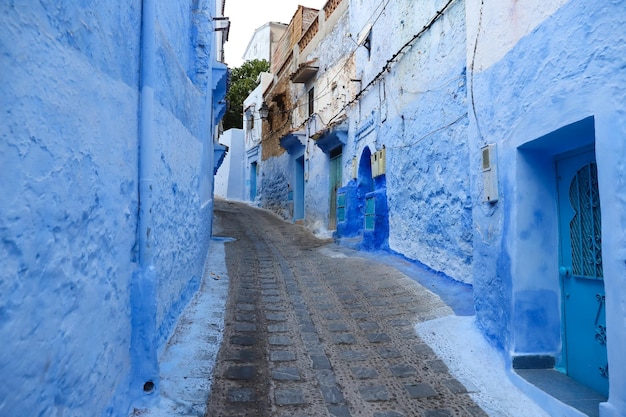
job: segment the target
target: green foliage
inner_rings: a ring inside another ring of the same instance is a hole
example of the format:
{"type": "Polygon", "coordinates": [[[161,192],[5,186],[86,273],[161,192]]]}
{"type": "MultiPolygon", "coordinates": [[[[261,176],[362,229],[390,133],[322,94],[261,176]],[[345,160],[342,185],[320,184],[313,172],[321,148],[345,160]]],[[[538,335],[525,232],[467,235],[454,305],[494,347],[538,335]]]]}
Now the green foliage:
{"type": "Polygon", "coordinates": [[[252,60],[246,62],[239,67],[231,70],[231,82],[230,87],[226,95],[226,99],[229,104],[229,108],[223,119],[224,130],[232,128],[242,128],[243,124],[243,103],[246,98],[257,86],[257,79],[260,72],[269,72],[269,63],[265,60],[252,60]]]}

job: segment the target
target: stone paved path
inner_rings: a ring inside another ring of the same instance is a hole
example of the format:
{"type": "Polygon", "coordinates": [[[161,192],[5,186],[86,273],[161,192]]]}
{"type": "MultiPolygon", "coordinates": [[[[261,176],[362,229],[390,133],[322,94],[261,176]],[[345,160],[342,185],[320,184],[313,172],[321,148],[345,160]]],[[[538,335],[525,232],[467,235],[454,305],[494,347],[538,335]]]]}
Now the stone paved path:
{"type": "Polygon", "coordinates": [[[338,416],[408,417],[485,416],[484,412],[472,402],[465,387],[450,375],[445,365],[413,331],[415,322],[431,319],[450,312],[438,298],[393,268],[357,257],[346,257],[333,250],[328,241],[318,240],[301,227],[281,221],[270,213],[232,202],[216,201],[215,215],[223,230],[223,235],[237,239],[226,245],[226,259],[230,281],[224,338],[219,354],[206,416],[338,416]]]}

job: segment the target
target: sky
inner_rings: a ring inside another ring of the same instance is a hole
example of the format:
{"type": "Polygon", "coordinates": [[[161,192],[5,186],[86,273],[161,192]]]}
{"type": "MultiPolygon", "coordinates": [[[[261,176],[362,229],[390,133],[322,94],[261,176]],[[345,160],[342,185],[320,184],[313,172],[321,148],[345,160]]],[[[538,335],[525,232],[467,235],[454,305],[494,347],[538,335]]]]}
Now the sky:
{"type": "Polygon", "coordinates": [[[227,41],[225,45],[225,60],[229,67],[233,68],[240,66],[243,62],[242,57],[249,42],[255,30],[266,23],[271,21],[284,23],[288,23],[291,19],[296,11],[299,4],[310,8],[321,9],[328,0],[274,0],[267,2],[256,0],[226,0],[224,16],[229,17],[231,24],[228,43],[227,41]]]}

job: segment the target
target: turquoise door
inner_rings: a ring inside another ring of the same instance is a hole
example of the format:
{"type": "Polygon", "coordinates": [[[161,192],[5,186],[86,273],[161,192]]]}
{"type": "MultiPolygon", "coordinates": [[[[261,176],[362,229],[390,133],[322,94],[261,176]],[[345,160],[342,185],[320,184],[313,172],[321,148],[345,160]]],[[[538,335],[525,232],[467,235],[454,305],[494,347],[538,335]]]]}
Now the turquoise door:
{"type": "Polygon", "coordinates": [[[567,374],[578,382],[608,396],[608,367],[606,347],[605,295],[604,291],[602,258],[601,217],[597,171],[594,152],[590,151],[557,160],[557,170],[559,205],[560,264],[564,322],[564,355],[567,374]]]}
{"type": "Polygon", "coordinates": [[[253,201],[256,199],[257,191],[257,162],[252,162],[250,166],[250,200],[253,201]]]}
{"type": "Polygon", "coordinates": [[[341,187],[342,171],[342,164],[341,166],[342,159],[341,148],[338,149],[331,152],[330,159],[330,197],[329,220],[328,230],[336,230],[337,220],[337,190],[341,187]]]}
{"type": "Polygon", "coordinates": [[[296,159],[295,168],[295,178],[294,209],[294,221],[304,219],[305,209],[304,205],[305,199],[305,180],[304,176],[305,172],[304,162],[304,158],[303,156],[296,159]]]}

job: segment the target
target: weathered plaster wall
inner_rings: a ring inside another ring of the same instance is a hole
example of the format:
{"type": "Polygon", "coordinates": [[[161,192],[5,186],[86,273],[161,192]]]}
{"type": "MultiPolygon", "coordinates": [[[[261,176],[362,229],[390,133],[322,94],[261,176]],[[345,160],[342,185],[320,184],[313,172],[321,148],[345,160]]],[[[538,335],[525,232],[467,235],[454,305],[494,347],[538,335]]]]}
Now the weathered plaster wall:
{"type": "Polygon", "coordinates": [[[318,235],[327,235],[330,202],[329,169],[329,157],[317,146],[313,140],[309,140],[307,146],[305,153],[305,158],[308,158],[306,177],[307,179],[305,189],[305,226],[318,235]]]}
{"type": "MultiPolygon", "coordinates": [[[[257,110],[261,107],[262,99],[262,90],[264,85],[261,83],[252,91],[244,101],[243,105],[244,115],[243,123],[245,142],[245,149],[246,151],[255,146],[258,145],[261,139],[262,127],[262,120],[257,110]],[[250,123],[250,119],[253,119],[253,127],[250,123]]],[[[267,78],[269,73],[262,73],[261,78],[267,78]]]]}
{"type": "MultiPolygon", "coordinates": [[[[215,50],[212,22],[215,3],[211,1],[202,1],[194,4],[181,4],[179,13],[155,8],[154,34],[144,29],[144,39],[154,38],[154,48],[146,48],[142,51],[144,62],[142,69],[142,121],[140,154],[143,180],[140,189],[139,273],[133,283],[133,343],[132,356],[135,362],[133,389],[141,388],[146,381],[154,382],[158,392],[157,352],[163,348],[178,316],[199,286],[208,249],[211,232],[214,158],[212,131],[222,109],[217,104],[223,97],[225,86],[223,67],[214,60],[215,50]],[[195,52],[190,55],[180,51],[179,36],[187,37],[187,46],[195,52]],[[153,88],[155,100],[151,101],[150,91],[145,86],[153,88]],[[142,223],[142,214],[148,219],[142,223]],[[142,235],[144,226],[147,239],[142,235]]],[[[144,4],[144,15],[149,15],[149,8],[144,4]]]]}
{"type": "MultiPolygon", "coordinates": [[[[129,353],[130,329],[129,283],[133,270],[137,204],[137,156],[140,1],[129,2],[100,4],[98,14],[82,8],[65,6],[52,2],[24,5],[6,3],[0,6],[1,45],[0,122],[0,189],[3,196],[0,206],[0,253],[3,265],[0,269],[0,338],[0,374],[11,380],[0,388],[0,415],[100,415],[111,404],[115,393],[126,389],[130,365],[129,353]]],[[[117,411],[127,408],[129,399],[121,396],[117,411]]]]}
{"type": "Polygon", "coordinates": [[[191,4],[184,4],[182,5],[178,2],[156,2],[156,16],[159,22],[159,27],[161,34],[163,40],[167,40],[167,44],[161,46],[168,49],[173,56],[172,57],[177,63],[177,67],[191,78],[191,70],[194,68],[195,54],[193,46],[190,42],[192,38],[192,31],[198,30],[192,26],[192,9],[191,4]]]}
{"type": "MultiPolygon", "coordinates": [[[[467,124],[467,102],[465,60],[465,10],[462,2],[453,5],[401,55],[390,66],[390,71],[368,89],[353,112],[352,138],[357,143],[346,152],[360,157],[363,147],[369,144],[371,150],[387,149],[386,174],[389,217],[389,248],[463,282],[471,282],[472,243],[471,212],[468,164],[469,151],[466,140],[467,124]],[[373,133],[368,133],[368,124],[372,124],[373,133]]],[[[446,2],[424,5],[408,1],[387,3],[385,10],[374,14],[377,19],[371,34],[371,54],[368,58],[364,46],[358,49],[357,72],[361,72],[361,85],[365,86],[380,73],[388,59],[423,28],[446,2]],[[398,30],[391,36],[387,28],[394,24],[398,30]],[[397,25],[397,16],[408,16],[397,25]]],[[[359,33],[373,12],[352,7],[354,33],[359,33]]],[[[344,164],[344,182],[352,170],[344,164]]]]}
{"type": "MultiPolygon", "coordinates": [[[[582,1],[574,0],[563,4],[553,15],[529,25],[528,33],[498,61],[473,74],[470,92],[475,113],[470,116],[472,195],[474,203],[474,284],[478,322],[491,339],[511,352],[559,352],[560,346],[554,335],[561,320],[555,199],[553,156],[584,145],[574,137],[542,145],[545,162],[526,148],[530,142],[569,124],[593,117],[602,214],[603,260],[604,264],[610,374],[609,402],[601,406],[602,416],[624,416],[626,405],[626,363],[621,352],[626,340],[626,295],[626,285],[623,280],[626,245],[623,235],[626,206],[623,193],[624,157],[626,78],[624,71],[626,48],[621,27],[626,11],[619,2],[605,3],[602,7],[582,1]],[[482,181],[480,165],[480,147],[488,143],[497,143],[500,190],[500,201],[494,206],[482,202],[482,181]],[[526,303],[530,295],[536,299],[541,294],[542,303],[526,303]],[[533,315],[545,318],[533,321],[533,315]]],[[[475,56],[483,56],[481,39],[498,39],[498,26],[491,27],[480,21],[479,14],[472,12],[473,20],[468,20],[468,34],[481,31],[475,56]]],[[[485,2],[485,9],[489,9],[492,2],[485,2]]],[[[514,19],[514,13],[504,19],[514,19]]]]}
{"type": "Polygon", "coordinates": [[[484,1],[468,0],[466,4],[466,11],[468,23],[467,31],[468,47],[468,61],[473,61],[475,71],[482,71],[499,61],[524,37],[530,33],[547,18],[569,1],[567,0],[526,0],[522,2],[514,0],[488,0],[484,1]],[[478,37],[479,48],[473,49],[478,37]],[[488,32],[489,36],[482,36],[488,32]]]}
{"type": "Polygon", "coordinates": [[[288,170],[289,166],[289,154],[285,152],[280,156],[264,160],[260,166],[260,172],[257,184],[258,194],[260,198],[261,207],[271,210],[286,219],[292,219],[292,201],[289,201],[289,192],[293,190],[294,185],[291,181],[291,172],[288,170]]]}
{"type": "Polygon", "coordinates": [[[332,20],[323,22],[319,32],[298,58],[297,65],[318,60],[311,65],[320,66],[317,73],[307,84],[295,84],[297,104],[294,113],[294,126],[300,126],[309,118],[308,107],[308,92],[311,87],[315,88],[315,98],[314,111],[319,117],[309,128],[311,137],[316,134],[316,130],[325,128],[327,123],[331,124],[337,121],[337,116],[343,113],[343,108],[354,94],[354,82],[350,81],[355,76],[353,54],[356,47],[353,41],[346,36],[350,29],[350,15],[347,11],[348,0],[344,0],[341,7],[333,13],[332,20]]]}
{"type": "MultiPolygon", "coordinates": [[[[153,194],[152,259],[157,281],[155,298],[141,305],[135,305],[132,278],[137,276],[138,244],[140,100],[142,1],[100,3],[85,8],[45,1],[34,4],[8,3],[0,6],[0,71],[4,82],[0,83],[0,149],[2,201],[0,205],[0,253],[4,266],[0,270],[0,340],[0,374],[12,380],[0,389],[0,415],[126,415],[137,391],[143,386],[131,386],[144,359],[131,355],[132,335],[137,335],[135,310],[152,310],[157,326],[142,334],[155,349],[164,344],[174,321],[198,285],[207,252],[211,228],[212,200],[200,201],[199,184],[203,167],[212,165],[211,126],[207,114],[211,104],[210,76],[191,77],[208,83],[193,84],[186,71],[199,68],[197,60],[191,63],[191,4],[163,5],[158,11],[155,63],[157,85],[153,85],[157,99],[151,121],[154,134],[152,190],[153,194]]],[[[202,11],[210,10],[210,2],[204,2],[202,11]]],[[[211,26],[205,28],[211,40],[211,26]]]]}

